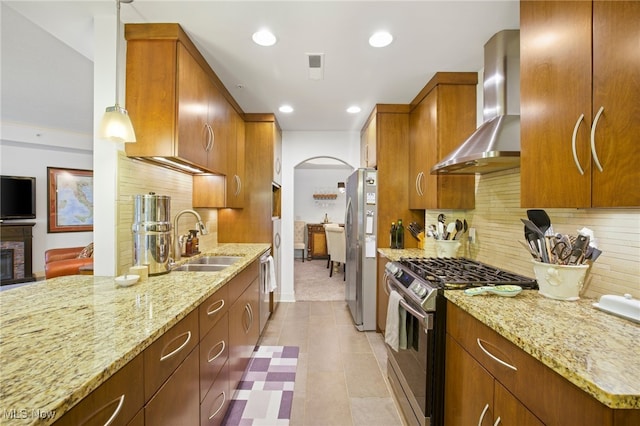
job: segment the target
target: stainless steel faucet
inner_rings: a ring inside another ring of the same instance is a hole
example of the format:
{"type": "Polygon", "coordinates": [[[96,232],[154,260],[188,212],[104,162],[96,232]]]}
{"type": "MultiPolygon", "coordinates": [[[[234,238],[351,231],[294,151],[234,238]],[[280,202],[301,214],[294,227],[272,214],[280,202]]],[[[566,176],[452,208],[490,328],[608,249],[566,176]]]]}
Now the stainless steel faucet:
{"type": "Polygon", "coordinates": [[[178,221],[181,216],[186,213],[189,213],[195,216],[197,220],[196,225],[201,235],[207,235],[208,231],[199,214],[194,210],[190,209],[186,209],[181,211],[175,216],[174,223],[174,239],[173,237],[174,242],[173,246],[174,248],[174,257],[173,255],[174,262],[181,260],[181,248],[178,235],[178,221]]]}

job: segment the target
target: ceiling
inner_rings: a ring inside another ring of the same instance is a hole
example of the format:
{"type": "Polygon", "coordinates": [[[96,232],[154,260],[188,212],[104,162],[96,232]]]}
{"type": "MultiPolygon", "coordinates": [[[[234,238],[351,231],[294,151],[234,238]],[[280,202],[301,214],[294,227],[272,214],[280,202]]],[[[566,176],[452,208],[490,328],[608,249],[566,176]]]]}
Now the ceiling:
{"type": "MultiPolygon", "coordinates": [[[[514,1],[208,1],[137,0],[121,6],[122,22],[179,22],[243,110],[250,113],[274,112],[284,131],[349,131],[360,130],[375,103],[409,103],[437,71],[477,71],[482,68],[484,43],[497,31],[519,27],[519,3],[514,1]],[[324,53],[324,79],[309,80],[307,53],[324,53]],[[251,42],[252,33],[266,26],[275,34],[279,42],[270,47],[261,47],[251,42]],[[380,28],[391,32],[395,39],[387,48],[373,48],[368,45],[368,37],[380,28]],[[285,115],[277,110],[284,103],[293,106],[294,112],[285,115]],[[348,114],[345,109],[353,104],[362,108],[359,114],[348,114]]],[[[91,133],[93,104],[93,16],[115,14],[115,1],[3,1],[2,17],[2,118],[18,121],[46,120],[44,125],[91,133]]]]}

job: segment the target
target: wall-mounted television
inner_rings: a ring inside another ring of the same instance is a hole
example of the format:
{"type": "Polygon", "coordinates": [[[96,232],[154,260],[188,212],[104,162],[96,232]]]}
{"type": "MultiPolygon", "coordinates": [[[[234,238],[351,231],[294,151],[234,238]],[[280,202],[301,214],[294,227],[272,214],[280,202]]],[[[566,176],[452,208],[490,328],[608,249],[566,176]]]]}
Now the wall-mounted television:
{"type": "Polygon", "coordinates": [[[9,176],[3,175],[0,178],[0,220],[23,219],[32,219],[36,218],[36,177],[9,176]]]}

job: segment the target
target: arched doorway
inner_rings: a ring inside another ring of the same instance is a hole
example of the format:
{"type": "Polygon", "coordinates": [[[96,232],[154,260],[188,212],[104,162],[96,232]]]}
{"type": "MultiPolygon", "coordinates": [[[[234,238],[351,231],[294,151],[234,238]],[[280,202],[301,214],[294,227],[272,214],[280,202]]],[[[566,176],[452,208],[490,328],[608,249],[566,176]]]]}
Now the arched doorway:
{"type": "MultiPolygon", "coordinates": [[[[331,157],[313,157],[301,162],[294,167],[294,207],[293,215],[294,221],[301,221],[312,225],[319,225],[326,221],[334,223],[343,223],[346,203],[345,195],[340,186],[345,183],[347,178],[354,170],[352,166],[341,160],[331,157]]],[[[302,251],[294,251],[294,289],[296,300],[344,300],[344,282],[337,276],[330,280],[328,266],[326,258],[309,256],[305,250],[306,262],[302,262],[302,251]]],[[[307,249],[310,243],[307,237],[307,249]]]]}

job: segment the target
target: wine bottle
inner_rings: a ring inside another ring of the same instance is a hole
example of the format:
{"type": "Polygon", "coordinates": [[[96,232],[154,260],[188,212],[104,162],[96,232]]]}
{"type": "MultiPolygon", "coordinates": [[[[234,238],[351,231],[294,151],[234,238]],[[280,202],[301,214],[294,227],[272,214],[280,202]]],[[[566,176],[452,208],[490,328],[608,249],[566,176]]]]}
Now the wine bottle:
{"type": "Polygon", "coordinates": [[[396,227],[395,222],[392,222],[390,232],[390,247],[391,249],[395,249],[396,247],[396,227]]]}
{"type": "Polygon", "coordinates": [[[394,248],[400,249],[404,249],[404,228],[402,224],[402,220],[398,219],[396,227],[396,247],[394,248]]]}

